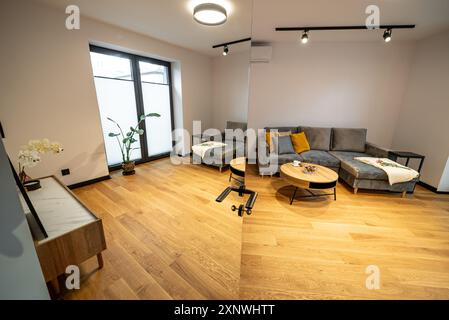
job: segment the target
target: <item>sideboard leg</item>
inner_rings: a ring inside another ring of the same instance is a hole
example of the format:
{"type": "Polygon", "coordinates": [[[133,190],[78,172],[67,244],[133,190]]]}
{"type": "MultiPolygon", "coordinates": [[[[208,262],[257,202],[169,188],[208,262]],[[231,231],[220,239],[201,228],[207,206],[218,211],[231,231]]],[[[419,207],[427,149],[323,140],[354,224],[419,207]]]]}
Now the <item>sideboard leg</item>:
{"type": "Polygon", "coordinates": [[[97,254],[98,265],[99,269],[103,268],[103,263],[104,265],[103,261],[102,254],[101,252],[97,254]]]}
{"type": "Polygon", "coordinates": [[[353,191],[355,195],[356,193],[357,195],[358,190],[357,186],[356,189],[355,187],[353,191]]]}
{"type": "Polygon", "coordinates": [[[403,191],[402,194],[401,198],[402,196],[402,198],[406,197],[406,191],[403,191]]]}
{"type": "Polygon", "coordinates": [[[56,298],[60,296],[60,291],[61,293],[60,289],[59,282],[57,278],[50,280],[50,284],[54,293],[55,297],[56,298]]]}

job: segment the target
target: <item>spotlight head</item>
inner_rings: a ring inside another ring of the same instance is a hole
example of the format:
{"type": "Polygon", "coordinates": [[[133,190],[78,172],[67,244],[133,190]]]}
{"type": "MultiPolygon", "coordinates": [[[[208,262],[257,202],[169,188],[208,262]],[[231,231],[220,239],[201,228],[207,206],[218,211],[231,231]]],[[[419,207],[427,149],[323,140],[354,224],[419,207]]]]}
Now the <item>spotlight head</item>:
{"type": "Polygon", "coordinates": [[[227,45],[225,46],[224,47],[222,55],[223,53],[223,57],[224,56],[228,55],[229,49],[227,45]]]}
{"type": "Polygon", "coordinates": [[[391,41],[392,37],[392,31],[391,29],[387,29],[384,31],[383,38],[386,43],[387,43],[391,41]]]}
{"type": "Polygon", "coordinates": [[[309,39],[308,35],[308,31],[306,30],[305,29],[301,37],[301,42],[302,44],[306,44],[307,43],[309,39]]]}

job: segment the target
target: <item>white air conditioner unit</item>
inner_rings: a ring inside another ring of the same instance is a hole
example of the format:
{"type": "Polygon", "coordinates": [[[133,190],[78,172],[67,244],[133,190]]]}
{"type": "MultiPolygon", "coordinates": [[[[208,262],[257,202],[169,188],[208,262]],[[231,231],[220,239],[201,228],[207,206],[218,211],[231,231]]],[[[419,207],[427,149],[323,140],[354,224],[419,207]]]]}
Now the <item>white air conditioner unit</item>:
{"type": "Polygon", "coordinates": [[[250,62],[253,63],[266,63],[270,62],[272,55],[272,46],[264,45],[262,46],[252,46],[251,49],[251,57],[250,62]]]}

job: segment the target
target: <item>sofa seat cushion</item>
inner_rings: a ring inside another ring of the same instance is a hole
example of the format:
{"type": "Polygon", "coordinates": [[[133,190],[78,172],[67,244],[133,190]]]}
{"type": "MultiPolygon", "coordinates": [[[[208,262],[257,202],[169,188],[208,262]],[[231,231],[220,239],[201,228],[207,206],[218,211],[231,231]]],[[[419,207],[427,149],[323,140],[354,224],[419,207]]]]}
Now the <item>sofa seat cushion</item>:
{"type": "Polygon", "coordinates": [[[270,164],[274,164],[276,160],[279,166],[283,164],[292,162],[295,160],[300,160],[301,162],[301,156],[295,153],[289,154],[282,154],[270,153],[269,158],[270,164]]]}
{"type": "Polygon", "coordinates": [[[340,160],[330,154],[326,151],[316,150],[309,150],[311,151],[306,151],[301,153],[300,155],[301,157],[301,161],[320,165],[328,167],[339,167],[340,165],[340,160]]]}
{"type": "Polygon", "coordinates": [[[382,170],[373,166],[366,164],[354,159],[356,157],[369,157],[371,156],[365,153],[355,152],[333,151],[328,152],[341,161],[341,168],[349,173],[359,179],[385,180],[389,180],[387,174],[382,170]]]}

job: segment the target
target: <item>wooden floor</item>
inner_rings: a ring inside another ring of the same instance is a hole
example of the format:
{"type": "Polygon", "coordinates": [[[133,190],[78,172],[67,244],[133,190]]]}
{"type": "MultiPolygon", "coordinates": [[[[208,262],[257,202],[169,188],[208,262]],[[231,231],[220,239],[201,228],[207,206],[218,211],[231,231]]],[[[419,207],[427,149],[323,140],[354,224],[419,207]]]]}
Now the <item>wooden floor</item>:
{"type": "Polygon", "coordinates": [[[247,180],[247,185],[260,193],[253,214],[244,218],[243,227],[242,259],[240,283],[240,298],[245,299],[449,299],[449,196],[435,194],[418,186],[414,195],[402,199],[400,194],[359,191],[357,195],[351,194],[353,190],[340,183],[337,190],[337,201],[333,202],[333,197],[298,200],[290,206],[288,201],[294,189],[277,177],[263,179],[255,174],[253,169],[247,180]],[[368,265],[376,265],[380,270],[380,290],[368,290],[365,283],[368,276],[365,272],[368,265]]]}
{"type": "Polygon", "coordinates": [[[219,172],[216,168],[189,165],[173,166],[168,158],[137,166],[136,175],[124,177],[118,172],[114,173],[112,179],[74,190],[80,199],[103,220],[107,245],[107,250],[103,252],[104,268],[98,271],[95,257],[82,265],[81,290],[65,295],[66,299],[238,299],[240,264],[242,219],[231,213],[230,208],[232,201],[228,200],[220,204],[214,200],[228,184],[228,174],[219,172]]]}
{"type": "Polygon", "coordinates": [[[344,184],[338,184],[337,202],[325,198],[297,201],[290,207],[288,199],[293,189],[276,177],[263,179],[253,174],[247,177],[247,186],[258,191],[259,196],[252,215],[240,218],[230,211],[230,205],[242,202],[236,195],[220,204],[215,202],[215,198],[228,184],[228,171],[221,173],[215,168],[189,165],[174,166],[167,159],[138,166],[136,176],[122,177],[118,171],[110,180],[75,190],[76,194],[103,219],[108,249],[104,253],[104,269],[97,270],[96,258],[83,263],[81,289],[65,295],[65,299],[338,299],[449,299],[449,196],[437,195],[418,186],[413,196],[402,199],[399,194],[364,192],[354,195],[344,184]],[[378,265],[381,273],[380,290],[368,290],[365,285],[367,265],[378,265]]]}

